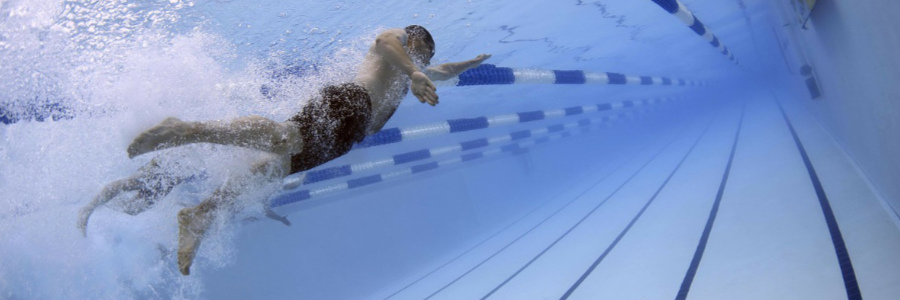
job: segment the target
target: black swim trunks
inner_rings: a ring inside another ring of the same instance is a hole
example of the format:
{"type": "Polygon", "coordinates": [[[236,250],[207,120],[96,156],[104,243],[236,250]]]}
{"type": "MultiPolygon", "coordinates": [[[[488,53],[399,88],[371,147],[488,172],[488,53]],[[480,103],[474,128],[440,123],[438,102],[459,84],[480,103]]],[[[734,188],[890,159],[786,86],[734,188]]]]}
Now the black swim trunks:
{"type": "Polygon", "coordinates": [[[347,83],[339,85],[326,87],[322,89],[319,96],[312,100],[303,108],[302,112],[289,119],[297,125],[303,138],[303,145],[302,152],[292,155],[290,174],[304,171],[325,163],[349,152],[353,144],[364,140],[371,115],[371,103],[369,94],[365,88],[355,83],[347,83]]]}

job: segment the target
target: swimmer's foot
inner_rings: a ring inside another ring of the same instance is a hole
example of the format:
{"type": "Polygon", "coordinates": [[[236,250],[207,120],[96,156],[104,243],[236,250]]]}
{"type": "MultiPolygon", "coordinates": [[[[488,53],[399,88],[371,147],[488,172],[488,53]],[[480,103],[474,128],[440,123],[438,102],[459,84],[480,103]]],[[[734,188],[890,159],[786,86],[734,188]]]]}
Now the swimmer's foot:
{"type": "Polygon", "coordinates": [[[191,266],[204,234],[208,230],[212,220],[208,212],[195,207],[182,209],[178,214],[179,230],[178,253],[177,259],[180,272],[184,275],[189,275],[191,266]]]}
{"type": "Polygon", "coordinates": [[[92,213],[94,209],[92,206],[88,206],[81,209],[79,216],[79,219],[77,225],[85,238],[86,236],[86,230],[89,218],[92,213]]]}
{"type": "Polygon", "coordinates": [[[188,123],[173,117],[168,117],[159,124],[140,134],[134,140],[129,146],[127,150],[130,159],[139,155],[157,150],[162,146],[166,148],[177,145],[178,139],[183,139],[192,132],[192,126],[188,123]]]}
{"type": "Polygon", "coordinates": [[[304,172],[299,174],[301,175],[297,177],[299,178],[294,178],[294,180],[285,180],[286,183],[282,186],[282,189],[286,191],[295,189],[302,185],[304,185],[303,184],[308,173],[304,172]]]}

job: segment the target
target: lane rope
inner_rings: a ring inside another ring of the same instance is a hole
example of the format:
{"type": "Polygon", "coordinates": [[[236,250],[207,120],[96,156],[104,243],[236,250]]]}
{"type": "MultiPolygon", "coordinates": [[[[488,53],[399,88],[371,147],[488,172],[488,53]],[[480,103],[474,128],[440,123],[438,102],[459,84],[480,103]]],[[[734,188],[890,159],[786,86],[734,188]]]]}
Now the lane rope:
{"type": "Polygon", "coordinates": [[[679,1],[675,0],[652,0],[652,1],[671,14],[675,16],[686,25],[724,55],[735,64],[740,65],[738,60],[734,56],[734,55],[725,45],[720,42],[719,38],[712,33],[696,16],[679,1]]]}
{"type": "Polygon", "coordinates": [[[703,86],[708,84],[702,81],[681,79],[675,79],[667,77],[653,76],[628,75],[611,72],[592,72],[580,70],[555,70],[543,69],[498,67],[492,64],[481,64],[480,66],[467,70],[456,77],[446,80],[434,81],[435,86],[462,86],[485,85],[534,84],[589,84],[612,85],[650,85],[673,86],[703,86]]]}
{"type": "Polygon", "coordinates": [[[369,161],[324,168],[319,168],[308,171],[303,174],[286,179],[286,186],[295,185],[306,185],[377,169],[419,161],[442,155],[482,148],[503,143],[542,136],[551,133],[564,131],[583,126],[611,121],[620,118],[625,118],[632,114],[638,113],[642,110],[635,110],[597,118],[585,119],[575,122],[560,123],[533,129],[525,129],[512,132],[508,134],[469,140],[453,145],[410,151],[379,159],[369,160],[369,161]]]}
{"type": "Polygon", "coordinates": [[[359,149],[417,139],[440,136],[448,134],[517,124],[541,120],[565,117],[587,113],[600,112],[617,109],[645,106],[679,100],[684,98],[668,98],[662,98],[635,100],[629,100],[618,102],[603,103],[595,105],[577,106],[559,109],[529,111],[510,114],[453,119],[434,123],[384,129],[367,137],[359,143],[354,145],[354,149],[359,149]]]}
{"type": "Polygon", "coordinates": [[[423,172],[471,161],[504,153],[519,154],[524,153],[528,147],[576,135],[587,133],[592,130],[591,125],[602,125],[614,120],[630,120],[639,114],[631,113],[615,118],[600,118],[598,122],[594,122],[590,119],[586,119],[576,122],[581,129],[573,132],[567,131],[561,131],[550,133],[546,136],[529,140],[515,141],[498,148],[468,153],[448,159],[420,164],[414,166],[393,171],[364,176],[333,184],[320,187],[298,190],[276,196],[270,200],[271,207],[277,207],[310,199],[367,186],[400,177],[409,176],[423,172]]]}

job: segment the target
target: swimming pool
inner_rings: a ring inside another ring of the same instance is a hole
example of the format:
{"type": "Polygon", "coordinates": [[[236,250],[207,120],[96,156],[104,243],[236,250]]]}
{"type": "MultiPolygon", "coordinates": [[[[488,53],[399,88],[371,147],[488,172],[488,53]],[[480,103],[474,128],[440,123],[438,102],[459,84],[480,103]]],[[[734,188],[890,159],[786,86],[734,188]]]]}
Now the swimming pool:
{"type": "MultiPolygon", "coordinates": [[[[887,130],[872,134],[869,127],[885,128],[899,111],[873,89],[894,96],[890,71],[880,70],[876,80],[847,65],[899,65],[894,61],[863,57],[864,49],[836,47],[838,37],[851,45],[868,45],[869,37],[852,39],[868,11],[857,12],[838,2],[818,5],[804,31],[786,1],[704,0],[660,1],[298,1],[81,1],[0,1],[0,139],[0,298],[7,299],[298,299],[892,299],[900,295],[900,234],[896,211],[896,147],[887,130]],[[348,81],[379,31],[414,24],[425,26],[434,36],[437,49],[433,64],[465,60],[486,52],[493,55],[485,64],[438,86],[441,103],[433,108],[408,96],[386,126],[346,155],[284,183],[303,183],[267,198],[276,213],[288,215],[291,227],[264,218],[257,204],[231,220],[221,220],[203,242],[190,277],[179,275],[175,260],[178,228],[174,217],[182,207],[196,204],[246,164],[250,151],[221,146],[194,145],[129,159],[124,149],[137,134],[168,116],[194,121],[258,115],[281,121],[297,113],[311,94],[327,84],[348,81]],[[84,238],[76,226],[78,213],[107,183],[129,175],[155,157],[176,174],[201,174],[138,216],[124,214],[114,205],[96,210],[84,238]],[[834,26],[835,10],[852,23],[834,26]],[[809,78],[821,88],[818,98],[811,94],[809,78]],[[851,95],[867,95],[874,100],[853,101],[851,95]]],[[[886,56],[895,43],[896,31],[888,29],[871,56],[886,56]]]]}

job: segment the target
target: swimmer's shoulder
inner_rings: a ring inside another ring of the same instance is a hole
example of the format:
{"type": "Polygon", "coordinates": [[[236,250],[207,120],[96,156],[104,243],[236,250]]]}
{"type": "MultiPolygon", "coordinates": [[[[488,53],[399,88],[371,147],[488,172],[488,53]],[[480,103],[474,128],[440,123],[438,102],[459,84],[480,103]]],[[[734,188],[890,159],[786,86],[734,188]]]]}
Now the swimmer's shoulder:
{"type": "Polygon", "coordinates": [[[408,35],[404,29],[398,28],[392,28],[381,32],[376,38],[376,43],[382,39],[396,39],[400,41],[401,45],[406,46],[408,38],[408,35]]]}

